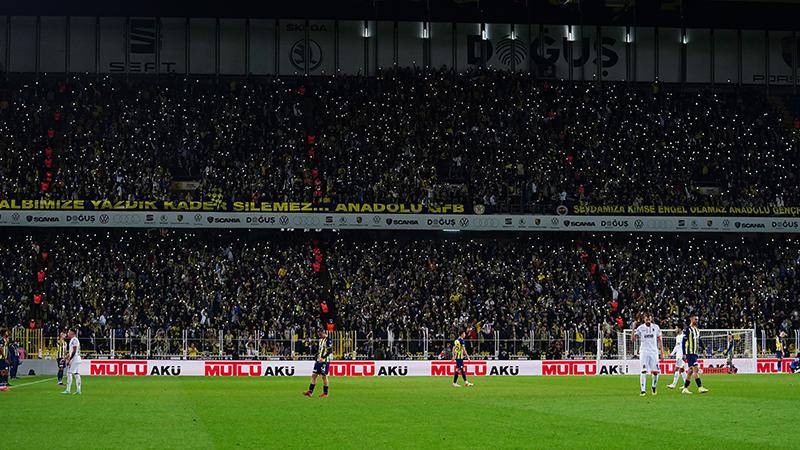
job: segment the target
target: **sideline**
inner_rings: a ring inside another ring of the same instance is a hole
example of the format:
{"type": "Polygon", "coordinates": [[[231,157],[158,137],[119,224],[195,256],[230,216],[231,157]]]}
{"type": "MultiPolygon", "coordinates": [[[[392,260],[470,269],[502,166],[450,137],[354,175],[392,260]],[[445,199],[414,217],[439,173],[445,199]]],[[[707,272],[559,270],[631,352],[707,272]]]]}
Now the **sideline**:
{"type": "Polygon", "coordinates": [[[17,384],[12,385],[7,388],[11,389],[36,384],[42,383],[55,380],[57,379],[57,377],[53,377],[51,378],[45,379],[27,383],[17,385],[17,384]]]}

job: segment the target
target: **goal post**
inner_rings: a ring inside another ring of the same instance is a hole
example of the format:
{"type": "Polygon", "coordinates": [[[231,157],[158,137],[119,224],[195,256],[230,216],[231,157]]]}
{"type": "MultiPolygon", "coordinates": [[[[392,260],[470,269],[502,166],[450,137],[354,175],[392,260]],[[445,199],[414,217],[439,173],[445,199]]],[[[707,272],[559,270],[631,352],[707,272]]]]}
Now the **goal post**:
{"type": "MultiPolygon", "coordinates": [[[[700,329],[700,339],[704,346],[701,356],[705,358],[726,358],[725,352],[727,348],[729,335],[732,339],[734,344],[733,358],[756,358],[755,345],[756,341],[754,329],[700,329]]],[[[634,342],[632,338],[633,330],[626,329],[617,334],[619,355],[622,360],[639,359],[639,341],[634,342]]],[[[665,354],[669,354],[675,346],[676,338],[676,330],[668,329],[662,329],[662,337],[665,354]]]]}

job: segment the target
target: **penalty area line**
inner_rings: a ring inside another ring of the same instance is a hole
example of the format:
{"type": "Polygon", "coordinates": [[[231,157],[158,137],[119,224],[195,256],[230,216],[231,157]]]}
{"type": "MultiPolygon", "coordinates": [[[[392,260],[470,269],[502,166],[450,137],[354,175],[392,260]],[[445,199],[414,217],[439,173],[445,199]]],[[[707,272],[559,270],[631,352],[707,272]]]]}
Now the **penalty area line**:
{"type": "Polygon", "coordinates": [[[17,384],[9,386],[7,387],[10,389],[31,385],[42,383],[55,380],[58,378],[54,377],[50,378],[36,381],[17,385],[17,384]]]}

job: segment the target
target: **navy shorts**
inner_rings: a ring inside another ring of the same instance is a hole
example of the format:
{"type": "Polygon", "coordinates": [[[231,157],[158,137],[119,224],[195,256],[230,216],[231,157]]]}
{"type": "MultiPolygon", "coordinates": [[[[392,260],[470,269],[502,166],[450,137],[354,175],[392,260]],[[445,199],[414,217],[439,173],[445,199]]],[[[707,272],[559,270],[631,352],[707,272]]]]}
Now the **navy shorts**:
{"type": "Polygon", "coordinates": [[[690,367],[697,366],[698,364],[698,355],[696,354],[687,354],[687,365],[690,367]]]}
{"type": "Polygon", "coordinates": [[[464,360],[462,359],[456,359],[456,368],[463,368],[464,366],[464,360]]]}
{"type": "Polygon", "coordinates": [[[327,376],[329,368],[329,362],[315,362],[313,373],[321,375],[327,376]]]}

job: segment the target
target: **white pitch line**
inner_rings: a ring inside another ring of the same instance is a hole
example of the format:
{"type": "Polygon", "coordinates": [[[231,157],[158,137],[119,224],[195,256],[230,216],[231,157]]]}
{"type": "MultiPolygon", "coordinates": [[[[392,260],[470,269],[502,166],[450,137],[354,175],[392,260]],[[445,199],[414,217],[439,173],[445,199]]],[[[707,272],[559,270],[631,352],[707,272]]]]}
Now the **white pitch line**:
{"type": "Polygon", "coordinates": [[[46,382],[56,380],[56,377],[52,377],[54,378],[45,379],[27,383],[16,385],[18,384],[16,384],[9,386],[9,389],[12,389],[29,385],[37,384],[46,382]]]}

